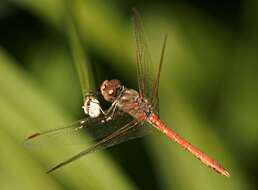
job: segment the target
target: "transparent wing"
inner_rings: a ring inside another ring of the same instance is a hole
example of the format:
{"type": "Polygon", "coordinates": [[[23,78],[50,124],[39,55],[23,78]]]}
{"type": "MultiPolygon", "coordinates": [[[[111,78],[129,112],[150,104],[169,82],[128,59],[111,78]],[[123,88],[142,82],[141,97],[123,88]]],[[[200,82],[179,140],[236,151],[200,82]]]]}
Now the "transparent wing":
{"type": "MultiPolygon", "coordinates": [[[[77,121],[68,126],[64,127],[57,128],[46,131],[35,133],[31,135],[25,140],[24,145],[30,148],[54,147],[57,145],[65,146],[70,145],[75,145],[81,143],[80,139],[78,137],[86,134],[90,136],[90,143],[96,142],[104,138],[120,128],[131,122],[134,118],[127,114],[121,111],[116,111],[112,119],[107,121],[104,119],[106,119],[103,115],[97,118],[93,118],[87,117],[83,119],[77,121]]],[[[136,130],[136,132],[126,139],[124,141],[134,138],[140,137],[145,135],[149,132],[145,127],[136,130]]]]}
{"type": "Polygon", "coordinates": [[[133,9],[133,21],[134,31],[136,43],[136,49],[137,75],[140,97],[151,98],[152,94],[152,90],[154,78],[154,70],[147,44],[147,41],[145,37],[144,30],[139,12],[134,8],[133,9]]]}
{"type": "Polygon", "coordinates": [[[145,37],[144,30],[139,12],[134,8],[133,9],[133,20],[134,30],[136,42],[136,47],[137,69],[137,78],[138,80],[139,90],[141,97],[144,97],[149,99],[155,110],[159,113],[159,84],[160,74],[164,58],[165,48],[166,47],[167,35],[165,36],[161,53],[160,64],[159,62],[158,70],[156,74],[154,72],[154,68],[151,59],[147,44],[147,41],[145,37]]]}
{"type": "MultiPolygon", "coordinates": [[[[90,135],[98,137],[102,135],[98,133],[98,129],[97,127],[95,131],[94,128],[95,128],[97,123],[99,123],[100,124],[99,128],[103,128],[102,127],[101,119],[102,120],[106,119],[102,116],[98,118],[94,118],[86,117],[71,124],[63,127],[50,129],[50,130],[39,132],[37,132],[27,137],[24,143],[25,146],[31,148],[38,148],[47,147],[53,143],[58,142],[63,142],[61,143],[55,143],[57,144],[68,145],[72,145],[80,143],[78,139],[78,137],[87,133],[90,135]]],[[[108,131],[104,130],[103,133],[108,131]]],[[[110,128],[106,128],[109,129],[110,131],[110,128]]]]}
{"type": "Polygon", "coordinates": [[[137,127],[140,123],[136,120],[132,120],[124,126],[117,130],[112,133],[106,137],[102,139],[93,145],[75,155],[68,159],[60,163],[49,170],[46,172],[48,173],[52,172],[57,169],[62,167],[90,153],[95,152],[98,150],[101,150],[119,143],[123,142],[127,139],[132,139],[132,137],[130,134],[134,133],[137,128],[139,129],[139,127],[137,127]]]}

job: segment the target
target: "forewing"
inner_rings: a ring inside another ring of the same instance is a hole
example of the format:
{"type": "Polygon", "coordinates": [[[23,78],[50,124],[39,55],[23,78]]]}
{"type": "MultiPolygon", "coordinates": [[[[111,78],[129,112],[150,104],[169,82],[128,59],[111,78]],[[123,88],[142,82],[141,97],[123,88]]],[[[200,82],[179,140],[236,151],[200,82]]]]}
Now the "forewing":
{"type": "Polygon", "coordinates": [[[27,147],[38,148],[43,147],[47,147],[54,144],[69,145],[75,145],[82,142],[78,137],[87,134],[91,137],[91,140],[97,140],[102,138],[106,136],[116,130],[127,122],[129,122],[133,119],[128,114],[121,112],[115,112],[112,120],[106,121],[104,114],[96,118],[92,118],[88,116],[69,125],[64,127],[56,128],[41,132],[35,133],[31,135],[25,140],[24,145],[27,147]],[[63,142],[61,143],[54,143],[56,142],[63,142]]]}
{"type": "Polygon", "coordinates": [[[150,99],[152,95],[152,89],[154,81],[154,70],[147,44],[147,41],[145,37],[144,30],[139,12],[134,8],[133,11],[133,22],[136,45],[136,47],[137,77],[138,81],[139,91],[141,97],[148,98],[150,99]]]}
{"type": "Polygon", "coordinates": [[[136,43],[136,47],[137,69],[137,76],[140,95],[142,97],[149,99],[155,111],[159,114],[159,83],[161,70],[164,58],[165,48],[166,47],[167,35],[164,38],[160,61],[158,68],[157,73],[154,72],[154,68],[152,63],[150,54],[148,48],[147,41],[144,33],[144,29],[139,12],[134,8],[133,9],[133,20],[134,30],[136,43]]]}
{"type": "MultiPolygon", "coordinates": [[[[87,138],[91,144],[100,140],[106,137],[132,121],[134,118],[127,114],[121,111],[114,112],[113,119],[107,120],[103,115],[97,118],[93,118],[87,117],[83,119],[77,121],[66,127],[57,128],[46,131],[35,133],[31,135],[25,140],[24,145],[29,148],[41,148],[45,147],[47,148],[51,147],[55,148],[57,146],[77,145],[82,143],[81,138],[78,137],[84,137],[85,133],[91,138],[87,138]]],[[[124,142],[130,139],[139,137],[143,136],[148,133],[146,129],[137,129],[134,133],[125,137],[124,142]]]]}

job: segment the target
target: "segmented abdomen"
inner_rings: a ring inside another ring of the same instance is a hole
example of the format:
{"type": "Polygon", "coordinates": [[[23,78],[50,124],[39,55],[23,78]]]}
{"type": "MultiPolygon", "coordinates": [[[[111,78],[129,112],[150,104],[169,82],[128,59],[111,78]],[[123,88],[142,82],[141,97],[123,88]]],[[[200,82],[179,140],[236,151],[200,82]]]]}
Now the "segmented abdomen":
{"type": "Polygon", "coordinates": [[[157,115],[153,114],[148,118],[148,122],[154,126],[156,128],[162,132],[171,139],[175,141],[175,142],[179,144],[184,148],[191,153],[200,160],[206,165],[210,167],[219,173],[227,177],[231,176],[230,175],[221,165],[210,157],[208,156],[197,148],[192,145],[186,140],[184,139],[175,132],[169,128],[161,121],[157,115]]]}

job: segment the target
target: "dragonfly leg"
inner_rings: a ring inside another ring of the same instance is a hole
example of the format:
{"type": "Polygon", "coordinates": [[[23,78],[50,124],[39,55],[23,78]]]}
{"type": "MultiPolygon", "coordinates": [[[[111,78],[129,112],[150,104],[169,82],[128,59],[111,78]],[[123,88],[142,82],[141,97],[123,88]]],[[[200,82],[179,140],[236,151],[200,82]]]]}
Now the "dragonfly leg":
{"type": "Polygon", "coordinates": [[[114,101],[110,107],[106,112],[102,110],[103,115],[104,113],[105,119],[102,120],[103,123],[110,120],[114,117],[114,114],[117,108],[117,101],[114,101]]]}
{"type": "Polygon", "coordinates": [[[101,106],[99,107],[102,114],[105,115],[106,115],[106,113],[102,108],[101,106]]]}
{"type": "MultiPolygon", "coordinates": [[[[107,111],[105,115],[109,117],[106,117],[108,122],[110,120],[112,119],[117,108],[118,102],[118,100],[122,97],[123,93],[120,93],[120,94],[116,99],[115,101],[114,99],[114,101],[110,107],[107,111]]],[[[122,92],[125,90],[124,86],[123,85],[121,91],[122,92]]]]}

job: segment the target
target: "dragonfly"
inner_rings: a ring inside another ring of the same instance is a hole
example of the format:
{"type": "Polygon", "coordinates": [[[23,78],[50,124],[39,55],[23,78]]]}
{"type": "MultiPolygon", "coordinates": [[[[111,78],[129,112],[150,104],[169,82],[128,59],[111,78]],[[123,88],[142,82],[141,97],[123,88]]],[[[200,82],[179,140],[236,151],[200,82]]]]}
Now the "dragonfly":
{"type": "Polygon", "coordinates": [[[93,93],[86,96],[83,107],[86,117],[77,121],[70,125],[65,127],[53,129],[43,132],[35,133],[26,138],[26,143],[30,144],[45,141],[50,137],[64,136],[66,134],[76,134],[85,132],[91,135],[95,139],[94,143],[85,149],[48,170],[47,173],[50,173],[90,153],[98,151],[129,140],[141,137],[149,133],[152,129],[156,129],[164,134],[170,139],[176,142],[206,165],[222,175],[228,177],[230,176],[229,172],[213,159],[205,154],[167,126],[159,117],[159,88],[160,78],[165,52],[167,40],[167,35],[165,35],[161,51],[161,55],[156,74],[153,71],[153,67],[150,54],[148,48],[140,13],[133,7],[133,24],[136,47],[137,78],[138,84],[138,91],[123,86],[118,79],[106,80],[102,83],[98,91],[105,101],[110,102],[111,106],[107,110],[103,110],[98,99],[97,95],[93,93]]]}

